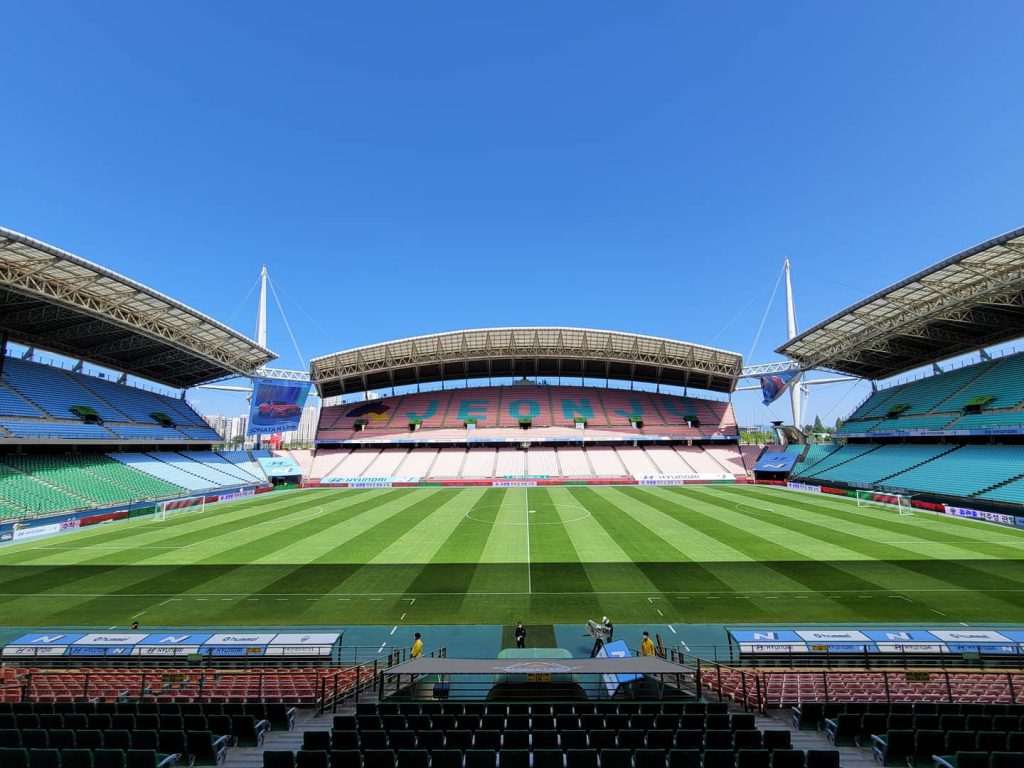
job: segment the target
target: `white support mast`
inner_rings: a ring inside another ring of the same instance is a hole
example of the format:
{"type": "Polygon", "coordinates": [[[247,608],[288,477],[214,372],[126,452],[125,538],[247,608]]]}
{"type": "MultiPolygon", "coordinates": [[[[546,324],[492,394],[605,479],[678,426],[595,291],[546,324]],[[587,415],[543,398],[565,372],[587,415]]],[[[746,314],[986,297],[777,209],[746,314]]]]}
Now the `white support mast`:
{"type": "MultiPolygon", "coordinates": [[[[791,279],[790,261],[787,256],[784,263],[786,290],[787,324],[788,339],[793,339],[797,334],[795,309],[791,279]]],[[[800,380],[802,374],[798,374],[789,388],[792,409],[793,425],[796,429],[801,429],[801,403],[800,380]]]]}
{"type": "Polygon", "coordinates": [[[267,338],[266,326],[267,322],[267,294],[268,272],[264,263],[261,271],[260,282],[260,293],[257,318],[256,341],[262,347],[266,348],[267,338]]]}

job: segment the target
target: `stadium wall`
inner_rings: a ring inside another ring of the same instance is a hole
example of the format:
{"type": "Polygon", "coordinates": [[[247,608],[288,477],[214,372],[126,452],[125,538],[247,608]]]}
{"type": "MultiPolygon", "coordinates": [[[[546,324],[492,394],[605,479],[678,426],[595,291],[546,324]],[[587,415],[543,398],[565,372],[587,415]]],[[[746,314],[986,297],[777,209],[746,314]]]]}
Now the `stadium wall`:
{"type": "MultiPolygon", "coordinates": [[[[124,520],[137,516],[131,513],[150,508],[155,512],[159,505],[177,499],[164,499],[160,500],[149,500],[114,506],[32,517],[0,521],[0,544],[18,540],[35,539],[68,532],[93,525],[124,520]],[[20,534],[20,538],[15,539],[17,531],[31,531],[35,533],[20,534]]],[[[179,497],[188,499],[204,497],[206,505],[271,491],[272,487],[254,484],[229,488],[219,488],[216,492],[179,497]]]]}
{"type": "MultiPolygon", "coordinates": [[[[1024,516],[1021,509],[1012,505],[991,504],[977,499],[964,499],[954,500],[923,493],[910,500],[910,505],[914,509],[963,518],[979,520],[1009,527],[1024,528],[1024,516]]],[[[754,481],[758,484],[782,486],[794,491],[826,494],[854,498],[860,493],[871,492],[873,501],[888,503],[894,498],[894,494],[868,489],[849,487],[841,484],[829,485],[820,485],[809,482],[754,481]]]]}

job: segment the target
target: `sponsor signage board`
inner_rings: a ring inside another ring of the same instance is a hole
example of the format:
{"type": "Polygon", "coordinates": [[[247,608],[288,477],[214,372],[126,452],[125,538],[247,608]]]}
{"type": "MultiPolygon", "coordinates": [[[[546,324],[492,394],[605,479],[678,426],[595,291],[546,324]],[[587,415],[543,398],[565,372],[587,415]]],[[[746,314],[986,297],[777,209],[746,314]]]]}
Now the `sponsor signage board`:
{"type": "Polygon", "coordinates": [[[178,632],[142,633],[98,633],[36,632],[24,634],[3,649],[2,655],[7,656],[149,656],[171,657],[200,653],[208,655],[245,657],[270,655],[283,656],[329,656],[340,641],[341,633],[257,633],[224,631],[196,633],[187,630],[178,632]]]}
{"type": "Polygon", "coordinates": [[[946,653],[1019,654],[1024,652],[1024,630],[953,628],[883,628],[873,627],[864,629],[850,628],[815,628],[729,629],[731,640],[739,645],[741,652],[752,654],[775,654],[795,652],[864,653],[946,653]]]}

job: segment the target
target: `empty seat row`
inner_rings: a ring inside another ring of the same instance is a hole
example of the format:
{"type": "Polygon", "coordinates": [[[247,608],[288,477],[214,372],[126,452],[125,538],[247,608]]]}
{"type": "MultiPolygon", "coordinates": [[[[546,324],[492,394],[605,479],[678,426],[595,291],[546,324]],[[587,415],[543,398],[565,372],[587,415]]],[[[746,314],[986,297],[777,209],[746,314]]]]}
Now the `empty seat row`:
{"type": "MultiPolygon", "coordinates": [[[[193,702],[184,703],[168,702],[91,702],[0,702],[0,719],[7,715],[43,715],[56,714],[65,716],[99,714],[112,715],[188,715],[192,714],[211,715],[250,715],[258,720],[267,719],[277,728],[279,723],[293,721],[296,709],[285,704],[193,702]]],[[[66,727],[87,727],[75,724],[66,727]]]]}
{"type": "Polygon", "coordinates": [[[607,729],[591,730],[504,730],[430,730],[358,731],[353,730],[307,731],[303,733],[303,748],[308,750],[371,749],[460,749],[549,749],[620,748],[635,749],[648,748],[671,749],[788,749],[791,745],[790,731],[784,730],[757,730],[727,731],[607,729]]]}
{"type": "Polygon", "coordinates": [[[1024,717],[1024,704],[992,703],[971,702],[967,703],[932,702],[841,702],[804,701],[792,708],[794,727],[802,729],[817,729],[823,727],[825,719],[835,719],[839,714],[934,715],[983,715],[991,717],[1003,716],[1024,717]]]}
{"type": "Polygon", "coordinates": [[[992,717],[985,715],[921,715],[899,714],[886,715],[878,713],[852,714],[843,713],[832,719],[825,719],[826,729],[829,740],[835,745],[852,745],[875,734],[899,730],[936,730],[944,732],[1014,732],[1020,730],[1021,719],[1013,715],[999,715],[992,717]]]}
{"type": "Polygon", "coordinates": [[[870,745],[877,760],[884,765],[894,765],[906,763],[908,758],[930,759],[932,755],[950,754],[959,751],[1009,751],[1024,752],[1024,733],[972,732],[954,731],[947,733],[934,730],[895,730],[880,734],[872,735],[870,745]]]}
{"type": "Polygon", "coordinates": [[[208,745],[215,744],[222,748],[240,742],[248,746],[256,746],[262,741],[262,734],[248,734],[241,739],[230,734],[214,734],[210,731],[107,731],[58,729],[54,730],[29,729],[24,731],[12,730],[0,730],[0,747],[7,748],[42,749],[119,749],[154,750],[164,753],[184,753],[205,752],[208,745]]]}
{"type": "Polygon", "coordinates": [[[264,753],[264,768],[515,768],[840,768],[839,752],[830,750],[778,750],[772,753],[767,750],[713,751],[644,749],[633,752],[623,749],[536,750],[440,750],[432,751],[412,749],[408,750],[340,750],[336,751],[304,750],[294,753],[286,751],[268,751],[264,753]]]}
{"type": "Polygon", "coordinates": [[[1024,753],[1000,751],[992,752],[961,751],[952,755],[946,756],[933,756],[935,768],[1020,768],[1024,763],[1024,753]]]}
{"type": "Polygon", "coordinates": [[[163,755],[153,750],[136,750],[102,749],[93,751],[74,749],[62,750],[48,749],[0,748],[0,765],[4,768],[170,768],[178,764],[181,756],[177,754],[163,755]]]}
{"type": "Polygon", "coordinates": [[[637,714],[612,713],[608,714],[542,714],[529,715],[523,714],[460,714],[407,714],[335,716],[335,727],[341,729],[379,730],[430,729],[440,730],[467,729],[570,730],[611,728],[707,730],[748,730],[755,727],[755,716],[750,713],[720,714],[637,714]]]}
{"type": "Polygon", "coordinates": [[[667,700],[663,701],[623,701],[532,703],[468,702],[359,702],[355,713],[359,715],[462,714],[518,715],[603,714],[727,714],[727,704],[723,702],[690,702],[667,700]]]}

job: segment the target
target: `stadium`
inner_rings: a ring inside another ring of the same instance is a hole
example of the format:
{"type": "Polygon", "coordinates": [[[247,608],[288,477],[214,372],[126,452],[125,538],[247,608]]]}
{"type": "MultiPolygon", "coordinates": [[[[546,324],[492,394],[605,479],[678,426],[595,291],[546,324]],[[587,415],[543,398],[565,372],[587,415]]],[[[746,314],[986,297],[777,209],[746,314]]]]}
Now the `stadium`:
{"type": "Polygon", "coordinates": [[[1024,229],[998,236],[905,279],[784,340],[777,350],[786,362],[754,366],[740,354],[691,341],[576,327],[473,328],[385,341],[316,357],[305,371],[275,369],[266,345],[130,278],[18,232],[0,228],[2,367],[0,386],[0,578],[3,606],[0,747],[3,766],[86,768],[226,764],[276,767],[529,768],[814,768],[867,763],[1008,766],[1024,761],[1024,354],[986,352],[1024,336],[1024,229]],[[877,383],[930,364],[933,374],[872,390],[828,440],[801,430],[799,399],[811,372],[877,383]],[[256,447],[229,449],[186,398],[188,391],[245,380],[256,447]],[[778,423],[767,445],[744,442],[731,397],[742,386],[793,399],[793,423],[778,423]],[[299,418],[311,387],[321,403],[312,449],[280,449],[273,438],[299,418]],[[529,643],[517,648],[518,621],[529,643]]]}

